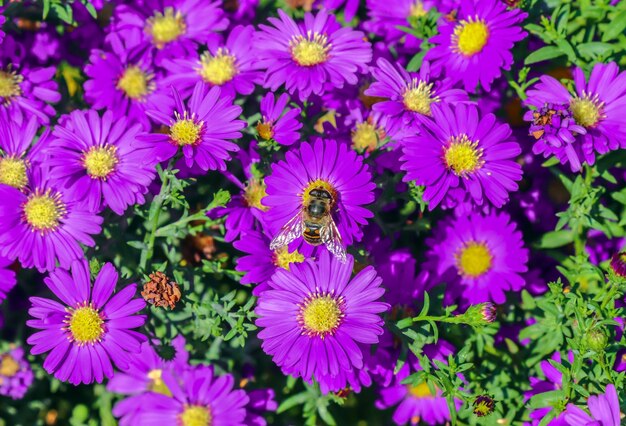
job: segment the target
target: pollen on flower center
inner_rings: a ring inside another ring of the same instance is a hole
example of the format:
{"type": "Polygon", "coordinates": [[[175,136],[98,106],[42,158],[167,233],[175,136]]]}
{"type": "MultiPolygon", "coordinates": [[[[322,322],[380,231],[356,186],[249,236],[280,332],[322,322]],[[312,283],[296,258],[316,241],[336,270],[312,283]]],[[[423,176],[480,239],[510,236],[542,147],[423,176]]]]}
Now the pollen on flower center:
{"type": "Polygon", "coordinates": [[[176,120],[170,127],[170,137],[178,146],[191,145],[195,144],[199,141],[201,132],[203,126],[203,122],[196,122],[194,115],[190,119],[186,111],[182,117],[176,112],[176,120]]]}
{"type": "Polygon", "coordinates": [[[179,418],[179,422],[180,426],[210,426],[212,418],[210,410],[208,406],[190,405],[185,405],[184,411],[180,414],[179,418]]]}
{"type": "Polygon", "coordinates": [[[447,167],[456,175],[464,177],[473,172],[481,168],[484,163],[482,159],[483,150],[478,148],[478,141],[472,141],[464,134],[452,138],[448,146],[444,150],[444,160],[447,167]]]}
{"type": "Polygon", "coordinates": [[[88,151],[84,153],[83,160],[83,164],[89,176],[94,179],[99,179],[106,180],[115,169],[119,161],[117,154],[117,148],[112,145],[104,145],[106,146],[91,147],[88,151]]]}
{"type": "Polygon", "coordinates": [[[85,305],[70,311],[69,318],[69,324],[68,328],[72,336],[73,340],[79,344],[96,343],[94,342],[99,341],[104,333],[104,329],[103,327],[104,321],[99,312],[90,305],[85,305]]]}
{"type": "Polygon", "coordinates": [[[26,186],[28,180],[26,172],[27,168],[26,162],[18,158],[8,157],[6,158],[0,158],[0,183],[14,187],[21,190],[26,186]]]}
{"type": "Polygon", "coordinates": [[[408,386],[409,391],[411,395],[417,398],[426,398],[436,396],[431,393],[431,391],[426,382],[422,382],[415,386],[408,386]]]}
{"type": "Polygon", "coordinates": [[[138,99],[142,98],[152,90],[151,83],[153,76],[143,71],[137,66],[128,66],[118,81],[117,86],[116,87],[124,92],[126,96],[132,99],[138,99]]]}
{"type": "Polygon", "coordinates": [[[257,132],[260,137],[266,141],[272,139],[274,135],[274,130],[272,122],[264,121],[263,122],[259,122],[256,127],[257,132]]]}
{"type": "Polygon", "coordinates": [[[458,270],[460,275],[471,278],[476,278],[491,270],[493,257],[489,249],[485,243],[477,242],[469,242],[462,247],[455,255],[458,270]]]}
{"type": "Polygon", "coordinates": [[[266,185],[263,179],[251,179],[246,187],[244,191],[244,199],[247,205],[251,207],[254,207],[263,211],[267,211],[268,207],[263,205],[261,202],[263,198],[267,195],[266,190],[266,185]]]}
{"type": "Polygon", "coordinates": [[[0,376],[8,377],[12,377],[21,369],[18,363],[12,356],[8,354],[3,354],[0,359],[0,376]]]}
{"type": "Polygon", "coordinates": [[[417,0],[414,4],[411,5],[410,10],[410,16],[413,17],[418,18],[426,15],[429,12],[424,8],[424,4],[421,0],[417,0]]]}
{"type": "Polygon", "coordinates": [[[336,201],[337,197],[337,192],[335,188],[328,182],[322,179],[317,179],[310,182],[304,190],[302,194],[303,205],[308,205],[311,199],[310,192],[315,189],[319,189],[327,191],[331,196],[333,200],[333,205],[336,201]]]}
{"type": "Polygon", "coordinates": [[[238,71],[236,65],[236,59],[227,49],[219,48],[217,53],[214,57],[208,52],[203,53],[200,60],[201,66],[199,73],[204,80],[214,85],[221,85],[232,80],[238,71]]]}
{"type": "Polygon", "coordinates": [[[24,219],[33,229],[42,232],[52,230],[56,230],[59,224],[59,220],[66,214],[65,205],[60,198],[60,194],[57,193],[53,195],[49,189],[48,191],[42,194],[35,193],[29,197],[23,207],[24,219]]]}
{"type": "Polygon", "coordinates": [[[158,48],[162,48],[167,43],[175,40],[180,36],[186,32],[186,23],[180,11],[176,11],[170,7],[164,9],[164,13],[156,12],[152,17],[148,19],[146,31],[151,34],[153,42],[158,48]]]}
{"type": "Polygon", "coordinates": [[[432,90],[433,88],[433,83],[429,83],[425,81],[414,78],[406,88],[403,94],[403,103],[408,110],[429,116],[431,115],[431,104],[439,101],[441,99],[437,96],[433,96],[432,90]]]}
{"type": "Polygon", "coordinates": [[[357,124],[351,135],[353,146],[357,151],[361,152],[365,151],[370,152],[376,149],[378,145],[380,135],[376,128],[376,126],[368,122],[362,122],[357,124]]]}
{"type": "Polygon", "coordinates": [[[467,20],[461,20],[456,26],[452,38],[454,48],[457,52],[469,57],[481,52],[486,44],[489,37],[489,30],[485,22],[477,18],[474,19],[470,18],[467,20]]]}
{"type": "Polygon", "coordinates": [[[597,95],[590,96],[589,94],[584,93],[583,98],[577,97],[573,98],[570,102],[570,109],[577,124],[587,127],[594,127],[604,116],[603,109],[604,103],[600,101],[597,95]]]}
{"type": "Polygon", "coordinates": [[[171,392],[167,386],[162,379],[162,369],[153,369],[148,372],[147,376],[150,380],[148,386],[148,390],[157,393],[162,394],[168,396],[172,396],[171,392]]]}
{"type": "Polygon", "coordinates": [[[23,80],[23,76],[15,73],[14,71],[6,71],[0,70],[0,103],[8,103],[12,98],[21,95],[21,89],[20,84],[23,80]]]}
{"type": "Polygon", "coordinates": [[[331,336],[335,332],[341,323],[345,315],[343,312],[344,302],[343,296],[338,298],[331,293],[323,293],[317,292],[307,297],[300,305],[300,310],[297,319],[304,333],[310,336],[315,336],[323,338],[330,334],[331,336]]]}
{"type": "Polygon", "coordinates": [[[298,250],[294,250],[293,252],[289,252],[287,246],[284,246],[274,251],[273,260],[274,265],[289,271],[291,263],[300,263],[304,262],[305,258],[298,250]]]}
{"type": "Polygon", "coordinates": [[[295,36],[291,39],[290,44],[291,53],[294,60],[301,66],[313,66],[325,62],[328,58],[328,53],[330,49],[330,45],[326,36],[318,33],[312,33],[309,31],[306,38],[302,36],[295,36]]]}

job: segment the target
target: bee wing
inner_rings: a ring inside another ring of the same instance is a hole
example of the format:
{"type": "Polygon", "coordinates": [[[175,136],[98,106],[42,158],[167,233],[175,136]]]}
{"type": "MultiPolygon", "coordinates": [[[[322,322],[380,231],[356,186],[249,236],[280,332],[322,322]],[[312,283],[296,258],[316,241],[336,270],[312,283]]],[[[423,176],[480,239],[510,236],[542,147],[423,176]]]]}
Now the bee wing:
{"type": "Polygon", "coordinates": [[[302,210],[301,210],[283,226],[278,234],[273,239],[270,244],[270,249],[275,250],[288,244],[293,241],[300,236],[301,236],[304,230],[304,224],[303,219],[302,210]]]}
{"type": "Polygon", "coordinates": [[[321,240],[325,245],[330,252],[339,259],[342,263],[346,261],[346,250],[343,244],[338,228],[330,215],[326,224],[320,230],[320,234],[321,240]]]}

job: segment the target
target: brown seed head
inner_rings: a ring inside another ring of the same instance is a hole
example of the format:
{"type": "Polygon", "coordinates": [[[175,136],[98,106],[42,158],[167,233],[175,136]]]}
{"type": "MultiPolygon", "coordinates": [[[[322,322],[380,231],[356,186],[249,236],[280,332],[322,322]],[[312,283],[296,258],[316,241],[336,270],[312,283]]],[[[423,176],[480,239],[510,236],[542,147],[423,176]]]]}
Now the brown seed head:
{"type": "Polygon", "coordinates": [[[164,273],[158,271],[149,275],[150,281],[144,284],[141,294],[146,301],[157,307],[168,307],[172,310],[181,297],[181,293],[179,285],[175,282],[170,280],[164,273]]]}

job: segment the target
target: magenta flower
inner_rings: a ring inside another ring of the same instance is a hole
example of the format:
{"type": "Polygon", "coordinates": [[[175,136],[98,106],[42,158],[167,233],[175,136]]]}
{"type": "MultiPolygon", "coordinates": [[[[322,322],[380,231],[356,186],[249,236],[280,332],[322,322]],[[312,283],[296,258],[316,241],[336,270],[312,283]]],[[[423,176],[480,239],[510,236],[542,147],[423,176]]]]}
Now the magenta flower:
{"type": "MultiPolygon", "coordinates": [[[[344,264],[326,252],[322,252],[317,261],[309,260],[300,264],[291,264],[289,271],[282,269],[277,270],[268,283],[270,288],[260,294],[256,311],[259,317],[256,323],[262,329],[259,333],[263,349],[285,372],[307,380],[327,381],[337,377],[345,377],[349,372],[363,368],[363,354],[358,343],[368,346],[378,343],[383,323],[380,314],[388,309],[388,305],[378,301],[384,292],[380,279],[372,267],[367,267],[351,279],[354,261],[350,255],[344,264]]],[[[345,387],[345,383],[334,383],[335,390],[345,387]]]]}
{"type": "Polygon", "coordinates": [[[259,67],[267,69],[264,86],[275,92],[283,83],[291,95],[297,93],[302,102],[313,94],[322,95],[326,85],[340,89],[346,83],[354,85],[358,82],[357,74],[367,72],[367,66],[373,56],[370,44],[364,40],[365,35],[361,32],[340,25],[333,16],[322,10],[315,15],[306,12],[303,23],[298,24],[280,9],[278,9],[279,18],[268,18],[272,26],[260,25],[261,30],[258,35],[259,58],[259,67]]]}
{"type": "Polygon", "coordinates": [[[424,59],[431,62],[433,73],[438,74],[445,73],[453,82],[462,81],[467,92],[475,93],[479,83],[488,92],[493,81],[501,75],[502,69],[509,70],[513,61],[512,49],[515,42],[522,40],[527,35],[519,24],[524,20],[527,14],[518,9],[507,9],[506,3],[499,0],[461,0],[455,20],[440,19],[438,28],[439,33],[429,40],[436,46],[429,50],[424,59]]]}
{"type": "Polygon", "coordinates": [[[460,104],[455,107],[443,104],[433,106],[433,120],[423,122],[418,128],[420,134],[404,139],[403,144],[402,170],[407,171],[405,181],[413,180],[419,185],[425,185],[424,200],[429,201],[429,209],[432,210],[444,200],[452,198],[452,191],[460,187],[468,194],[473,204],[480,206],[488,202],[497,207],[504,205],[508,200],[508,193],[518,189],[517,181],[521,180],[522,174],[521,166],[514,160],[521,152],[519,145],[514,141],[509,124],[499,124],[492,113],[481,117],[476,106],[460,104]]]}
{"type": "MultiPolygon", "coordinates": [[[[191,98],[184,103],[176,90],[172,91],[175,107],[173,111],[167,107],[159,105],[158,109],[146,111],[157,123],[168,126],[168,133],[155,133],[139,136],[140,141],[149,143],[153,146],[147,149],[149,158],[159,162],[168,160],[175,156],[181,147],[186,167],[197,165],[201,170],[226,170],[226,161],[230,160],[230,153],[239,150],[238,145],[228,140],[241,138],[240,130],[245,126],[245,122],[237,119],[242,110],[240,106],[233,104],[233,98],[223,96],[219,87],[209,88],[199,81],[194,88],[191,98]]],[[[142,144],[143,148],[150,145],[142,144]]]]}
{"type": "Polygon", "coordinates": [[[258,68],[257,48],[253,42],[255,32],[253,26],[237,26],[230,31],[225,43],[212,42],[208,44],[208,50],[200,55],[194,54],[193,57],[168,60],[163,64],[168,70],[169,76],[164,78],[163,84],[167,86],[172,85],[182,93],[183,97],[189,95],[197,82],[203,82],[210,86],[220,86],[224,95],[233,97],[237,94],[248,95],[254,91],[255,85],[262,82],[263,73],[258,68]]]}
{"type": "MultiPolygon", "coordinates": [[[[532,396],[543,393],[562,389],[563,383],[562,373],[547,360],[543,360],[539,364],[542,372],[545,378],[531,377],[529,378],[531,390],[524,392],[524,400],[528,401],[532,396]]],[[[553,410],[552,406],[535,408],[529,414],[532,426],[538,426],[541,422],[543,418],[553,410]]],[[[548,424],[550,426],[569,426],[564,417],[564,413],[562,413],[552,419],[548,424]]],[[[557,352],[550,358],[561,364],[561,354],[557,352]]],[[[572,354],[570,352],[569,359],[570,364],[574,361],[572,354]]]]}
{"type": "Polygon", "coordinates": [[[570,426],[586,426],[590,425],[599,426],[619,426],[621,422],[620,406],[617,392],[614,384],[608,384],[606,388],[605,394],[595,395],[589,397],[588,402],[588,407],[590,414],[573,404],[568,404],[567,409],[564,415],[565,419],[570,426]]]}
{"type": "Polygon", "coordinates": [[[135,314],[145,307],[145,301],[141,299],[134,299],[137,284],[130,284],[113,296],[119,275],[111,263],[106,263],[99,272],[92,288],[88,263],[84,260],[72,262],[71,272],[58,268],[45,279],[46,286],[61,300],[62,304],[50,299],[35,297],[30,298],[32,305],[28,312],[34,319],[27,321],[27,326],[41,330],[28,338],[27,342],[33,346],[30,353],[37,355],[50,352],[43,365],[44,369],[61,381],[68,381],[73,384],[100,382],[113,376],[113,367],[111,361],[120,369],[128,368],[130,359],[129,354],[139,354],[141,343],[146,340],[145,336],[131,329],[144,325],[145,316],[135,314]]]}
{"type": "Polygon", "coordinates": [[[486,216],[476,214],[447,219],[438,224],[432,237],[426,241],[429,248],[424,269],[430,271],[429,284],[434,285],[446,282],[446,301],[451,304],[460,297],[465,303],[474,304],[490,301],[500,304],[505,302],[505,291],[520,291],[525,283],[521,274],[527,271],[528,251],[523,244],[522,235],[506,213],[494,212],[486,216]]]}
{"type": "Polygon", "coordinates": [[[566,87],[552,77],[543,75],[540,80],[528,93],[526,104],[537,107],[539,114],[546,103],[566,106],[569,110],[566,117],[573,117],[576,127],[570,128],[575,132],[568,135],[559,131],[557,140],[552,140],[551,146],[538,150],[545,155],[549,153],[557,156],[563,165],[569,161],[572,171],[578,171],[583,163],[594,164],[596,154],[603,154],[619,148],[626,148],[626,125],[622,117],[626,111],[626,72],[620,72],[616,63],[612,62],[608,64],[597,63],[593,69],[587,82],[581,68],[574,68],[574,77],[575,93],[570,93],[566,87]]]}
{"type": "Polygon", "coordinates": [[[34,380],[34,375],[29,363],[24,357],[24,350],[20,347],[15,347],[0,355],[0,395],[9,397],[15,400],[23,398],[34,380]]]}
{"type": "Polygon", "coordinates": [[[290,146],[300,139],[299,131],[303,125],[299,120],[301,113],[300,108],[288,108],[289,96],[284,93],[276,100],[273,92],[268,92],[261,100],[260,107],[261,119],[256,126],[256,130],[260,140],[274,140],[281,145],[290,146]]]}
{"type": "Polygon", "coordinates": [[[7,295],[16,284],[17,282],[16,275],[14,271],[9,268],[14,263],[13,260],[0,256],[0,304],[6,299],[7,295]]]}
{"type": "Polygon", "coordinates": [[[73,261],[84,257],[83,251],[79,243],[92,247],[95,243],[90,235],[97,234],[101,231],[102,218],[91,211],[81,202],[70,197],[68,192],[41,177],[43,170],[37,169],[31,173],[27,190],[23,192],[6,185],[0,185],[0,215],[3,219],[0,223],[0,255],[13,259],[18,258],[23,267],[36,267],[39,271],[50,270],[56,267],[57,261],[62,268],[68,268],[73,261]]]}

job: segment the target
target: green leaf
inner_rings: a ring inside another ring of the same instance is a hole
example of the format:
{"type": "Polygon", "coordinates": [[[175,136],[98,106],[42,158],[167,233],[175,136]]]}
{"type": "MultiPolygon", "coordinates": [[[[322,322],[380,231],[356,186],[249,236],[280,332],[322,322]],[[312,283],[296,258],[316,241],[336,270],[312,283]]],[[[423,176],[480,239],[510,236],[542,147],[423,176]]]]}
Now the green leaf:
{"type": "Polygon", "coordinates": [[[613,51],[614,47],[612,44],[600,42],[591,42],[587,43],[579,44],[577,47],[581,55],[589,57],[599,56],[604,55],[608,55],[613,51]]]}
{"type": "Polygon", "coordinates": [[[526,65],[535,63],[555,58],[563,55],[565,53],[557,47],[553,46],[545,46],[527,56],[524,62],[526,65]]]}
{"type": "Polygon", "coordinates": [[[534,409],[552,406],[559,401],[565,399],[565,394],[563,390],[558,390],[554,391],[546,392],[533,396],[528,403],[529,408],[534,409]]]}
{"type": "Polygon", "coordinates": [[[415,55],[413,57],[408,64],[406,68],[408,72],[413,72],[418,71],[422,64],[424,58],[427,52],[426,50],[421,51],[415,55]]]}
{"type": "Polygon", "coordinates": [[[288,410],[298,405],[302,405],[310,396],[309,392],[305,391],[290,397],[281,403],[277,410],[278,415],[279,414],[288,410]]]}
{"type": "Polygon", "coordinates": [[[543,235],[540,240],[538,247],[544,249],[549,249],[554,248],[561,247],[570,243],[573,242],[574,236],[573,232],[570,230],[561,230],[559,231],[555,231],[549,232],[543,235]]]}
{"type": "Polygon", "coordinates": [[[602,42],[606,42],[617,38],[625,32],[626,28],[626,9],[620,12],[616,15],[607,26],[606,30],[602,36],[602,42]]]}

